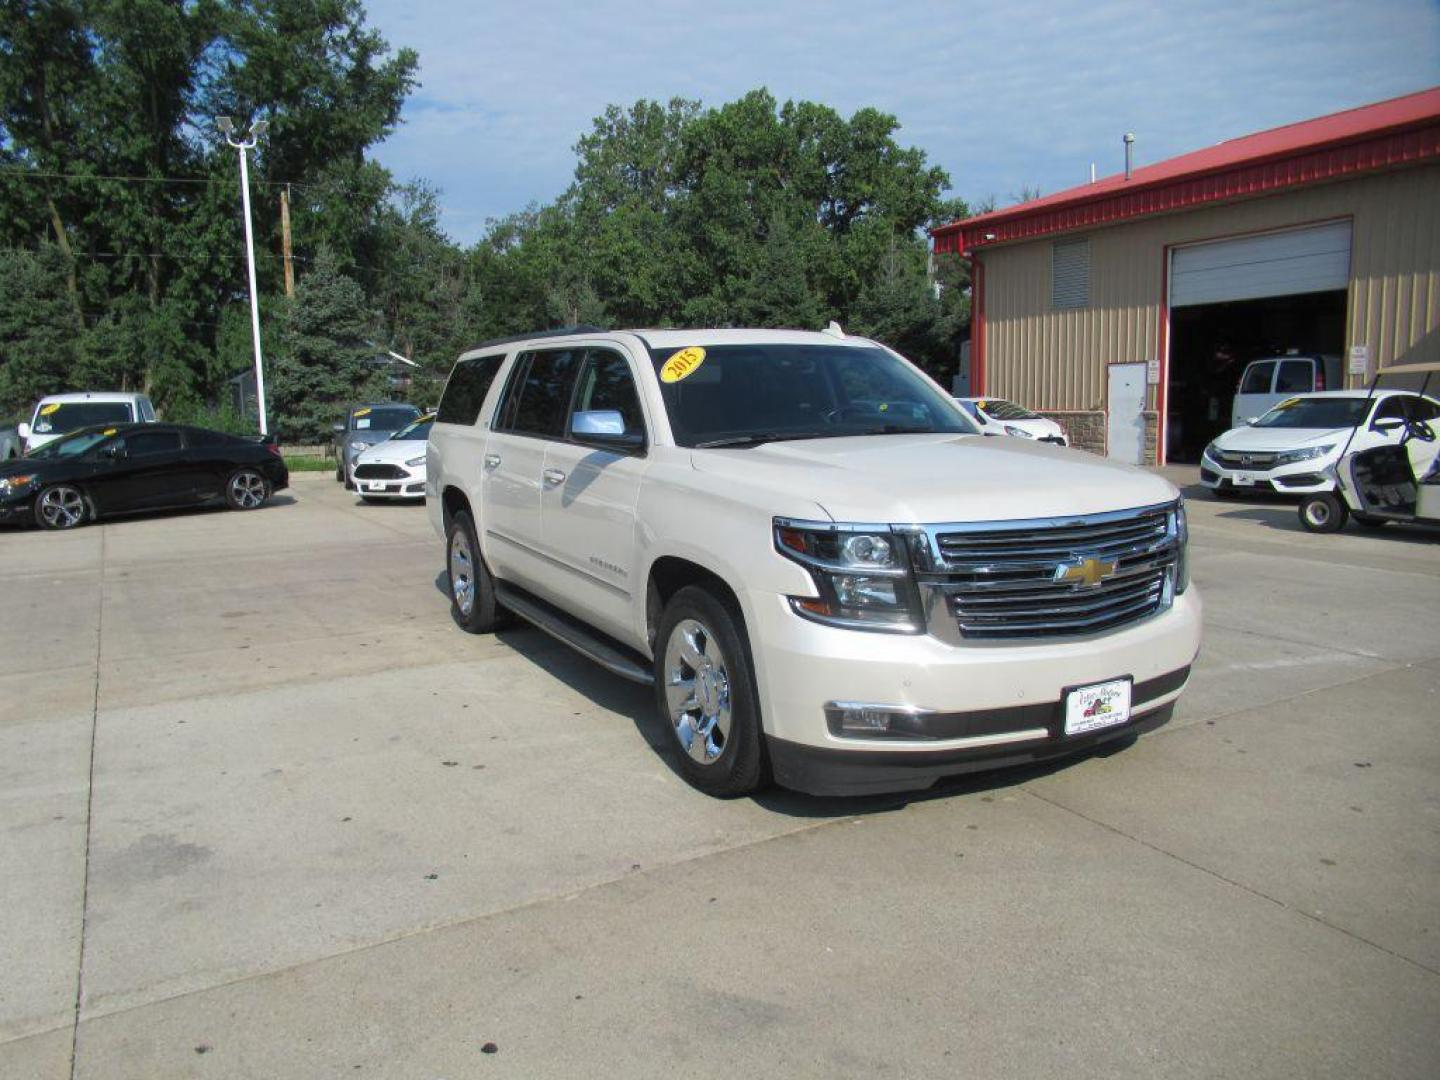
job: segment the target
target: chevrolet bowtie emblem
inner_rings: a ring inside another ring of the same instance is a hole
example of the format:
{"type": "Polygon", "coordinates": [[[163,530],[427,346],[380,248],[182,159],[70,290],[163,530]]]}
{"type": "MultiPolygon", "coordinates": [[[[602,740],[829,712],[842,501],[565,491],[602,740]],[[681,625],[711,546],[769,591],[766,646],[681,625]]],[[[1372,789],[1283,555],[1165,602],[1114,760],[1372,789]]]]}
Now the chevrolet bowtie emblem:
{"type": "Polygon", "coordinates": [[[1114,560],[1105,560],[1093,557],[1087,557],[1074,562],[1063,563],[1056,567],[1054,582],[1091,587],[1099,585],[1102,581],[1115,573],[1118,563],[1114,560]]]}

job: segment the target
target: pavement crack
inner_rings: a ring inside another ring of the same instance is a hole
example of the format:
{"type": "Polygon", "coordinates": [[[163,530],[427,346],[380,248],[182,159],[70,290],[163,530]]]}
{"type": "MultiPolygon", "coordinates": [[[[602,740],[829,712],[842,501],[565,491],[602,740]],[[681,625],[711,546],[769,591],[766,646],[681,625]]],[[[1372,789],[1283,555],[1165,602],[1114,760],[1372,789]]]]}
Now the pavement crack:
{"type": "Polygon", "coordinates": [[[83,983],[88,917],[88,892],[90,880],[91,845],[95,780],[96,745],[101,681],[107,533],[105,526],[100,526],[99,577],[97,596],[94,689],[89,747],[88,776],[87,780],[79,944],[76,969],[74,1010],[71,1027],[71,1041],[69,1067],[70,1080],[74,1080],[77,1061],[78,1033],[83,996],[83,983]]]}
{"type": "Polygon", "coordinates": [[[1229,877],[1211,868],[1038,792],[1027,785],[1020,785],[1021,790],[1040,801],[1165,857],[1169,858],[1223,883],[1238,889],[1316,924],[1383,953],[1433,976],[1440,976],[1440,970],[1416,960],[1339,925],[1304,910],[1243,882],[1229,877]]]}

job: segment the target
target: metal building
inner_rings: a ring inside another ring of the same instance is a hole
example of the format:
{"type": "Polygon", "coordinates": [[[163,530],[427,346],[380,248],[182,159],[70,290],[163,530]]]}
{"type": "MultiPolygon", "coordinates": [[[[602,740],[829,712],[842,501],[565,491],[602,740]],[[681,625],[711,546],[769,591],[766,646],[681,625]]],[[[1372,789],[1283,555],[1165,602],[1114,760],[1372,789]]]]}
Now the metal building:
{"type": "Polygon", "coordinates": [[[1129,461],[1195,460],[1204,443],[1227,426],[1238,373],[1251,358],[1292,353],[1340,356],[1348,383],[1359,386],[1379,366],[1440,359],[1440,88],[1247,136],[934,230],[936,252],[959,252],[971,262],[974,287],[969,392],[1013,399],[1064,422],[1076,444],[1129,461]]]}

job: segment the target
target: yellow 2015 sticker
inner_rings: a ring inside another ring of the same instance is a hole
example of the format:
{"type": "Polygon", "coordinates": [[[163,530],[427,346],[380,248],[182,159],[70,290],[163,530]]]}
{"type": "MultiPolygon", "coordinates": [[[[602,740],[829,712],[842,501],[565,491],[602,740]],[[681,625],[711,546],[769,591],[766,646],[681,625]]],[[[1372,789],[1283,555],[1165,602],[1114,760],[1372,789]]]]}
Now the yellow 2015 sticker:
{"type": "Polygon", "coordinates": [[[108,437],[116,435],[118,429],[111,428],[103,430],[102,434],[104,437],[108,437]]]}
{"type": "Polygon", "coordinates": [[[700,367],[706,356],[705,348],[697,346],[691,346],[682,349],[671,355],[662,366],[660,372],[661,381],[665,383],[676,383],[687,377],[700,367]]]}
{"type": "Polygon", "coordinates": [[[1299,399],[1294,397],[1281,402],[1273,407],[1277,410],[1283,410],[1292,408],[1299,404],[1299,399]]]}
{"type": "Polygon", "coordinates": [[[51,415],[59,410],[61,407],[61,403],[51,403],[44,406],[40,410],[40,415],[45,416],[51,415]]]}
{"type": "Polygon", "coordinates": [[[355,417],[361,417],[369,415],[372,410],[367,407],[366,408],[356,409],[353,415],[355,417]]]}

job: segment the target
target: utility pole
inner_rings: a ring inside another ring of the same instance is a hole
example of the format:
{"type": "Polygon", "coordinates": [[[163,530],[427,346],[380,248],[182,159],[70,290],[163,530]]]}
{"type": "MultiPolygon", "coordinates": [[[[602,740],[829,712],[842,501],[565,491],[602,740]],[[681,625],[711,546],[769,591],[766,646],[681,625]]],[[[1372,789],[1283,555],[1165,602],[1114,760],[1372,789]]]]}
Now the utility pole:
{"type": "Polygon", "coordinates": [[[290,216],[290,201],[289,197],[290,185],[287,184],[281,191],[280,200],[282,228],[282,240],[285,293],[288,299],[294,296],[295,287],[292,256],[292,246],[290,216]]]}

